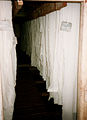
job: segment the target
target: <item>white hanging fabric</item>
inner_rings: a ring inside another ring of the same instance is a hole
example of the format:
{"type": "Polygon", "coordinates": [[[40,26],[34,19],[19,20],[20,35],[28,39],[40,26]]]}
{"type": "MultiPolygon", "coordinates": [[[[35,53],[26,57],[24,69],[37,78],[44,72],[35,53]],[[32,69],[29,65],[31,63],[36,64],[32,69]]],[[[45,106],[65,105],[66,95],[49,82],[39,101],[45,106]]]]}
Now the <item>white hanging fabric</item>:
{"type": "Polygon", "coordinates": [[[3,120],[3,107],[2,96],[2,92],[1,79],[1,69],[0,71],[0,120],[3,120]]]}
{"type": "MultiPolygon", "coordinates": [[[[29,30],[28,34],[26,31],[25,35],[27,35],[27,43],[26,48],[28,48],[31,44],[31,65],[37,67],[40,71],[40,73],[46,82],[46,86],[49,93],[50,91],[50,97],[52,97],[54,98],[54,102],[58,104],[63,105],[63,120],[76,120],[77,94],[77,74],[78,54],[78,49],[79,31],[80,11],[80,4],[78,3],[67,3],[67,6],[58,11],[56,11],[46,15],[47,16],[40,17],[36,19],[30,21],[26,23],[25,24],[25,29],[29,24],[28,32],[29,30]],[[31,41],[33,42],[28,42],[31,41]]],[[[29,52],[29,48],[25,51],[28,53],[29,52]]]]}
{"type": "Polygon", "coordinates": [[[64,72],[63,79],[63,120],[76,120],[77,102],[77,74],[78,58],[78,47],[79,35],[79,31],[80,15],[80,4],[71,4],[66,7],[67,8],[61,9],[60,14],[61,25],[63,20],[64,21],[68,22],[68,25],[70,27],[69,25],[72,24],[71,30],[69,32],[61,30],[60,29],[60,34],[59,38],[63,43],[63,51],[64,57],[63,61],[64,65],[63,63],[63,68],[62,68],[64,72]]]}
{"type": "Polygon", "coordinates": [[[16,77],[16,51],[15,49],[17,41],[13,31],[12,20],[12,5],[11,1],[0,1],[0,65],[1,75],[2,91],[3,107],[4,116],[4,120],[12,120],[12,118],[14,107],[15,93],[16,77]]]}

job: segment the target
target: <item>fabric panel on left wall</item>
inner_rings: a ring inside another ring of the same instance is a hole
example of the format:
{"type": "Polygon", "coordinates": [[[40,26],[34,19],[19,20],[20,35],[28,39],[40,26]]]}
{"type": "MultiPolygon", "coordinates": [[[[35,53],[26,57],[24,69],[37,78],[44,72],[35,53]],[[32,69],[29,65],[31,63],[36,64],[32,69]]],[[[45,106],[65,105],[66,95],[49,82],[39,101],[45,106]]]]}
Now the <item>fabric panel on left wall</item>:
{"type": "Polygon", "coordinates": [[[1,74],[2,90],[3,107],[4,116],[4,120],[12,120],[13,112],[14,108],[15,94],[16,77],[16,49],[15,49],[17,42],[16,38],[14,34],[12,23],[12,5],[11,1],[0,1],[0,66],[1,74]]]}

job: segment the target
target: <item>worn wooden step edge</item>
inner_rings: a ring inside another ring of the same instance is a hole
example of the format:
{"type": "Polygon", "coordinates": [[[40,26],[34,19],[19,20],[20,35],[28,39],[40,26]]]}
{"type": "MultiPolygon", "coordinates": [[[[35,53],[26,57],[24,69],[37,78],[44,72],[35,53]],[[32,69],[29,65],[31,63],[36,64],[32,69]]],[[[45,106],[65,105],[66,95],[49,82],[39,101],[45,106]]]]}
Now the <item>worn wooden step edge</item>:
{"type": "Polygon", "coordinates": [[[43,97],[49,97],[49,93],[47,92],[42,92],[41,95],[43,97]]]}
{"type": "Polygon", "coordinates": [[[46,81],[40,80],[35,81],[36,84],[46,84],[46,81]]]}

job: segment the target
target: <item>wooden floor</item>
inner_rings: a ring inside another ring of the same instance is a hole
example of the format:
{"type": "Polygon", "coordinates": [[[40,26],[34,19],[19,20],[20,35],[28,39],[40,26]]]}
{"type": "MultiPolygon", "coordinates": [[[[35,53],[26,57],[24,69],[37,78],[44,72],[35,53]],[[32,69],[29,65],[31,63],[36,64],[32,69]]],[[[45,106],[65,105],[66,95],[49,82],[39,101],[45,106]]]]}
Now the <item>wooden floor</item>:
{"type": "Polygon", "coordinates": [[[14,108],[13,120],[51,120],[49,119],[54,120],[62,120],[62,106],[60,106],[56,104],[54,104],[54,102],[53,98],[48,101],[49,95],[49,94],[46,89],[46,83],[42,78],[39,73],[39,72],[35,67],[31,67],[31,66],[27,64],[28,65],[24,64],[20,64],[22,65],[18,65],[17,74],[17,79],[16,83],[17,81],[16,90],[16,98],[14,108]]]}

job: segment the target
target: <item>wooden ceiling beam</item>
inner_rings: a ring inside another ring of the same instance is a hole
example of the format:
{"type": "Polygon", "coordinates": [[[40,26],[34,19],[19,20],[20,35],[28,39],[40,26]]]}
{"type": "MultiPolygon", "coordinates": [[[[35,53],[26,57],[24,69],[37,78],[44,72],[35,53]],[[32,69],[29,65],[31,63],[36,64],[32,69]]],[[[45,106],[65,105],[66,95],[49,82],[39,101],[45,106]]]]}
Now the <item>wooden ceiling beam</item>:
{"type": "Polygon", "coordinates": [[[39,17],[44,16],[49,13],[54,11],[59,10],[62,8],[67,6],[67,3],[65,2],[61,3],[43,3],[42,5],[32,12],[32,14],[31,18],[34,19],[39,17]]]}
{"type": "Polygon", "coordinates": [[[84,2],[86,0],[23,0],[26,1],[30,2],[33,1],[39,1],[37,2],[41,1],[54,2],[84,2]]]}

